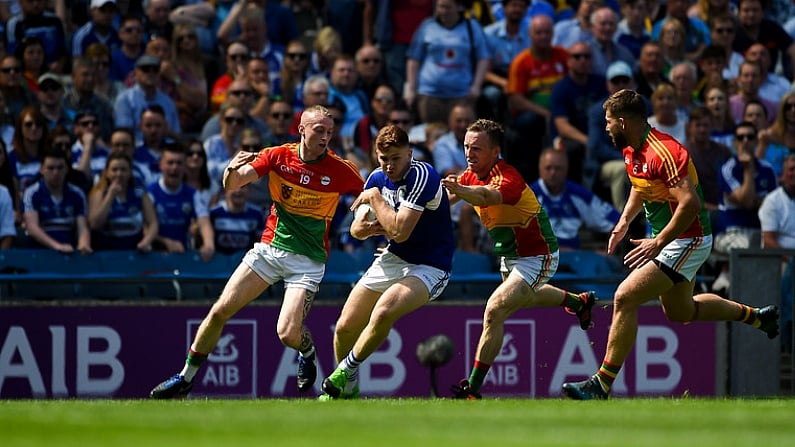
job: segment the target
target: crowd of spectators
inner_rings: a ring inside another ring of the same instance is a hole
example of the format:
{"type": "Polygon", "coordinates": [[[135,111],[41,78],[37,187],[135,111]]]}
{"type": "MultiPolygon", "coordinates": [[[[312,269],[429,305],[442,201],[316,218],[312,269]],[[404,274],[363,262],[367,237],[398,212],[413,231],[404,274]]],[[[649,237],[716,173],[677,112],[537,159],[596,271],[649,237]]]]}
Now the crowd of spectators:
{"type": "MultiPolygon", "coordinates": [[[[628,187],[621,157],[606,134],[601,102],[620,88],[634,88],[648,99],[650,123],[676,137],[691,149],[718,235],[725,249],[763,241],[757,211],[765,196],[775,189],[795,148],[795,93],[791,93],[795,52],[795,6],[790,0],[416,0],[411,2],[375,0],[1,0],[0,17],[0,247],[39,246],[66,252],[120,248],[173,251],[198,250],[205,257],[247,246],[264,224],[250,213],[252,205],[267,217],[270,191],[263,180],[238,193],[224,192],[218,183],[225,164],[238,152],[297,141],[297,119],[305,106],[327,104],[335,118],[336,132],[330,148],[356,163],[364,177],[376,166],[370,146],[379,129],[390,122],[409,130],[414,156],[433,163],[441,175],[461,173],[466,167],[462,140],[466,127],[479,117],[495,118],[507,127],[503,157],[517,168],[556,213],[561,238],[577,246],[581,225],[602,232],[625,202],[628,187]],[[554,186],[540,175],[539,168],[567,172],[554,186]],[[567,156],[552,159],[551,150],[567,156]]],[[[470,207],[454,207],[459,249],[477,251],[489,246],[470,207]]],[[[342,249],[357,250],[344,235],[347,200],[342,200],[330,243],[342,249]]]]}

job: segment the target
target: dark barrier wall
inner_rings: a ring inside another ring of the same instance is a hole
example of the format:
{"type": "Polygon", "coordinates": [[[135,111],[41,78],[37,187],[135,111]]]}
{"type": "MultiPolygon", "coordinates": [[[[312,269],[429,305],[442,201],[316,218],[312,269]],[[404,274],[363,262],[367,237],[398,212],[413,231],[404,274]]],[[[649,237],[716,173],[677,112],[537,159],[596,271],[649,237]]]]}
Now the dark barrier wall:
{"type": "MultiPolygon", "coordinates": [[[[0,308],[0,398],[47,398],[86,397],[145,398],[153,386],[181,369],[190,340],[208,307],[204,306],[8,306],[0,308]]],[[[604,353],[611,307],[595,309],[595,327],[586,332],[580,330],[574,318],[557,308],[519,311],[506,325],[503,349],[492,368],[482,392],[489,396],[559,397],[563,381],[578,380],[596,371],[604,353]]],[[[416,361],[417,343],[435,334],[447,334],[455,342],[455,354],[451,362],[437,371],[441,394],[446,396],[448,387],[468,374],[481,329],[482,306],[429,305],[400,320],[385,345],[365,362],[360,373],[362,395],[426,396],[430,395],[430,372],[416,361]]],[[[641,307],[641,324],[636,345],[613,388],[616,395],[716,395],[716,325],[703,323],[690,325],[668,324],[658,307],[641,307]]],[[[247,307],[228,325],[215,352],[198,374],[193,396],[224,397],[272,397],[295,396],[296,352],[282,346],[274,334],[278,307],[265,305],[247,307]]],[[[340,307],[317,305],[307,319],[318,347],[319,373],[322,378],[333,370],[332,332],[340,307]]],[[[312,396],[319,393],[320,378],[312,396]]]]}

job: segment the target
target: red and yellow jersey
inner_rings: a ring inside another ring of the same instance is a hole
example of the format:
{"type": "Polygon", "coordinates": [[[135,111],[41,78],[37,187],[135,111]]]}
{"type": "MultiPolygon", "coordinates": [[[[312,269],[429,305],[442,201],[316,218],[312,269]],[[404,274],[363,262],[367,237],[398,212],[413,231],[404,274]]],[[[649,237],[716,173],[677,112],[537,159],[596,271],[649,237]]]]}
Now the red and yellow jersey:
{"type": "Polygon", "coordinates": [[[553,47],[551,57],[546,60],[538,60],[529,48],[523,51],[511,62],[509,69],[507,90],[508,94],[521,94],[541,106],[549,109],[551,105],[551,93],[553,85],[560,81],[567,72],[568,51],[560,47],[553,47]]]}
{"type": "Polygon", "coordinates": [[[364,182],[356,167],[350,162],[329,151],[317,161],[305,162],[299,157],[299,143],[290,143],[279,146],[263,149],[250,164],[260,177],[269,174],[268,183],[273,205],[260,241],[290,252],[304,255],[316,261],[326,263],[329,250],[328,235],[331,221],[336,211],[339,199],[342,194],[359,194],[362,190],[364,182]]]}
{"type": "Polygon", "coordinates": [[[642,198],[647,219],[651,226],[654,237],[670,222],[678,203],[668,190],[687,176],[695,188],[702,205],[698,216],[678,238],[700,237],[711,234],[711,226],[707,212],[703,205],[703,194],[696,170],[688,151],[675,138],[656,129],[650,127],[640,151],[635,151],[630,145],[623,149],[624,161],[633,188],[642,198]]]}
{"type": "Polygon", "coordinates": [[[487,186],[502,192],[502,204],[487,206],[473,206],[495,243],[495,254],[511,258],[550,254],[558,250],[558,243],[550,224],[547,214],[518,171],[503,160],[499,160],[484,179],[480,179],[468,167],[459,178],[459,184],[467,186],[487,186]]]}

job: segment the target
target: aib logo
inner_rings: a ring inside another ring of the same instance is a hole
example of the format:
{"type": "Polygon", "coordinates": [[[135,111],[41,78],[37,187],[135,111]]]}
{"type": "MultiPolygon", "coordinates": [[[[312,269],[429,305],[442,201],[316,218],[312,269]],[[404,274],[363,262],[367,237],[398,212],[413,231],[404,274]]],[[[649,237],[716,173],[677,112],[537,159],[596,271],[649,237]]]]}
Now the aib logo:
{"type": "MultiPolygon", "coordinates": [[[[231,320],[225,325],[224,330],[215,348],[198,373],[194,395],[198,396],[221,397],[256,397],[257,360],[256,356],[257,326],[256,320],[231,320]]],[[[200,320],[189,320],[188,327],[189,341],[201,322],[200,320]]]]}
{"type": "MultiPolygon", "coordinates": [[[[535,395],[536,372],[535,367],[535,322],[531,320],[507,320],[504,326],[504,334],[500,352],[494,360],[484,381],[482,391],[491,396],[535,395]]],[[[478,341],[482,331],[482,320],[466,320],[466,344],[468,348],[465,361],[465,374],[469,373],[468,369],[474,361],[472,357],[477,347],[478,341]]]]}

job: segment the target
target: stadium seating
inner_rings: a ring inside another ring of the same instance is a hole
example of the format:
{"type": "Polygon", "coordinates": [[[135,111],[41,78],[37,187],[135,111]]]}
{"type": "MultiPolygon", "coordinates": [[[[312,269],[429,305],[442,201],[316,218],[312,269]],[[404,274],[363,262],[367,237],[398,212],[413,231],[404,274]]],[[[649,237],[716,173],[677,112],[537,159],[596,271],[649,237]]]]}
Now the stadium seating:
{"type": "MultiPolygon", "coordinates": [[[[244,253],[229,255],[217,254],[208,262],[202,261],[197,252],[174,254],[115,251],[98,252],[87,256],[76,254],[67,255],[48,250],[13,249],[0,251],[0,300],[37,299],[99,299],[122,300],[156,299],[171,300],[215,300],[244,253]]],[[[614,258],[589,251],[561,252],[560,266],[551,283],[575,291],[595,289],[600,299],[611,299],[617,285],[624,276],[620,263],[614,258]]],[[[502,280],[494,258],[488,255],[458,251],[454,256],[450,282],[440,299],[449,300],[485,300],[502,280]]],[[[373,260],[373,253],[350,253],[332,249],[317,299],[343,300],[373,260]]],[[[281,297],[282,286],[278,284],[262,294],[271,297],[281,297]]]]}

